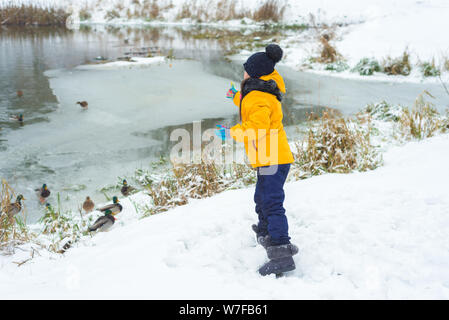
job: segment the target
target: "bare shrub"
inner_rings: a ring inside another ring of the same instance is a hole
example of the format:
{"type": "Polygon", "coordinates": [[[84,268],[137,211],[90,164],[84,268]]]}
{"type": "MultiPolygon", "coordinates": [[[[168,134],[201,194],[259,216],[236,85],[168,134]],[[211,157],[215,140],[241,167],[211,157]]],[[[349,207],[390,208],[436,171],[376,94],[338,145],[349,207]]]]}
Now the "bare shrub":
{"type": "Polygon", "coordinates": [[[110,20],[116,19],[121,17],[120,16],[120,15],[118,11],[114,9],[107,11],[105,15],[105,19],[110,20]]]}
{"type": "Polygon", "coordinates": [[[445,131],[447,128],[447,120],[443,119],[436,109],[433,108],[433,104],[426,100],[424,96],[435,98],[427,91],[423,91],[417,98],[411,110],[405,107],[399,121],[401,131],[404,137],[408,139],[422,139],[432,137],[437,131],[445,131]]]}

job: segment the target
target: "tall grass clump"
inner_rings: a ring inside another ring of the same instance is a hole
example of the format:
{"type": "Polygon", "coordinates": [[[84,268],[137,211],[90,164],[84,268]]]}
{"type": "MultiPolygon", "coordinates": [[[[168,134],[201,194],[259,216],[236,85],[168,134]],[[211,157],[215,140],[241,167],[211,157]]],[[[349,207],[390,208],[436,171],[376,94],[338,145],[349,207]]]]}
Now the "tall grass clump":
{"type": "Polygon", "coordinates": [[[10,249],[17,245],[21,244],[30,240],[32,235],[29,232],[25,224],[25,217],[23,213],[24,209],[24,205],[22,202],[22,212],[13,217],[9,217],[5,212],[7,207],[16,200],[16,195],[14,191],[11,187],[6,180],[2,180],[1,187],[0,202],[0,250],[10,249]]]}
{"type": "Polygon", "coordinates": [[[319,121],[312,122],[305,139],[296,143],[295,162],[293,166],[293,173],[298,180],[325,173],[347,173],[355,170],[360,171],[365,171],[375,169],[380,165],[382,160],[375,148],[371,143],[369,126],[364,128],[353,120],[340,117],[336,118],[331,117],[329,113],[325,112],[319,121]]]}
{"type": "Polygon", "coordinates": [[[17,25],[21,26],[28,25],[51,26],[65,26],[68,18],[70,14],[65,11],[64,9],[60,8],[47,7],[31,5],[24,5],[26,4],[18,5],[11,2],[0,6],[0,25],[17,25]]]}
{"type": "Polygon", "coordinates": [[[448,118],[441,115],[433,106],[434,105],[425,99],[427,97],[434,98],[429,92],[425,91],[416,98],[412,109],[404,108],[399,121],[400,129],[403,136],[407,139],[418,139],[418,140],[431,137],[440,132],[446,132],[448,128],[448,118]]]}
{"type": "Polygon", "coordinates": [[[112,10],[107,11],[105,15],[105,19],[107,20],[111,20],[120,18],[120,14],[119,13],[116,9],[112,9],[112,10]]]}
{"type": "Polygon", "coordinates": [[[412,68],[410,62],[410,55],[408,51],[409,50],[405,50],[402,56],[397,58],[395,58],[387,57],[382,63],[383,70],[386,74],[391,75],[402,75],[406,76],[410,75],[411,70],[412,68]]]}
{"type": "Polygon", "coordinates": [[[330,64],[337,62],[341,57],[334,46],[330,43],[333,37],[333,33],[329,33],[331,34],[325,34],[319,37],[320,46],[319,51],[319,56],[311,59],[313,63],[314,62],[330,64]]]}

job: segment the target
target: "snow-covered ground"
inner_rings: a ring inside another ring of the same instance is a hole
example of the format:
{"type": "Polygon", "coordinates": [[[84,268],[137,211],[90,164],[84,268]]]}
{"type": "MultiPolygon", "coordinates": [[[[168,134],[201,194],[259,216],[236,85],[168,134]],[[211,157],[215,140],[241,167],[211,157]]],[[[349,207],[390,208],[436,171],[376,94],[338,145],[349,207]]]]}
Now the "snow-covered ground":
{"type": "MultiPolygon", "coordinates": [[[[196,200],[187,205],[151,217],[121,225],[120,220],[129,220],[135,213],[134,205],[127,199],[123,199],[124,211],[117,216],[118,220],[112,229],[72,248],[63,256],[52,257],[38,256],[19,267],[10,262],[25,260],[30,253],[18,251],[13,257],[2,257],[0,273],[0,298],[149,298],[160,299],[169,298],[206,299],[221,298],[250,299],[254,298],[285,299],[303,298],[310,299],[370,298],[381,299],[449,298],[449,199],[447,195],[447,186],[449,178],[449,135],[442,135],[419,142],[412,142],[400,147],[392,147],[384,154],[385,166],[371,172],[347,174],[329,174],[286,184],[286,206],[293,242],[299,246],[300,252],[295,258],[298,269],[282,279],[258,276],[257,267],[267,259],[264,250],[256,244],[250,226],[256,219],[252,202],[253,189],[234,190],[203,200],[196,200]]],[[[141,203],[146,200],[144,195],[138,194],[130,198],[141,203]]]]}

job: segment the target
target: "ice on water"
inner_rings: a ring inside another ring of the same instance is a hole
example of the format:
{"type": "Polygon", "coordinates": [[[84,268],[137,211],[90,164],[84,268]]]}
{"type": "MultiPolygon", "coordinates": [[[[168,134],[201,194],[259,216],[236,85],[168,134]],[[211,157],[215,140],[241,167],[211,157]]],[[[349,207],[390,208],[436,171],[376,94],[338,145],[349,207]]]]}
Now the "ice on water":
{"type": "Polygon", "coordinates": [[[66,200],[66,209],[72,209],[80,204],[86,195],[105,201],[104,196],[96,191],[103,186],[117,182],[117,177],[131,174],[136,168],[147,167],[150,162],[158,158],[163,142],[155,140],[149,132],[163,127],[180,125],[205,118],[228,117],[235,113],[235,107],[223,98],[230,81],[206,72],[200,62],[184,60],[158,62],[152,65],[135,67],[131,62],[129,68],[77,68],[70,70],[49,70],[46,75],[50,78],[50,85],[59,102],[58,110],[49,115],[49,122],[26,125],[19,130],[11,131],[8,138],[9,157],[0,159],[0,167],[9,171],[12,181],[16,185],[29,186],[28,190],[16,190],[26,194],[29,218],[32,222],[42,213],[33,190],[46,182],[52,191],[53,202],[55,201],[57,192],[61,192],[61,199],[66,200]],[[85,100],[90,104],[88,110],[84,110],[75,102],[85,100]]]}

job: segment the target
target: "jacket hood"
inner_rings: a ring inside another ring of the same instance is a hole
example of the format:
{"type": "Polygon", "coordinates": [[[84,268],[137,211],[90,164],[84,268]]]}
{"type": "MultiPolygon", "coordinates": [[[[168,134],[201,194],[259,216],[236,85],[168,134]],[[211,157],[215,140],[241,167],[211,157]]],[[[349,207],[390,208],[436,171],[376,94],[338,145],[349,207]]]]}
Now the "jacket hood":
{"type": "Polygon", "coordinates": [[[261,76],[259,79],[266,81],[273,80],[275,81],[280,91],[285,94],[286,90],[284,81],[281,75],[275,70],[273,72],[267,75],[261,76]]]}

